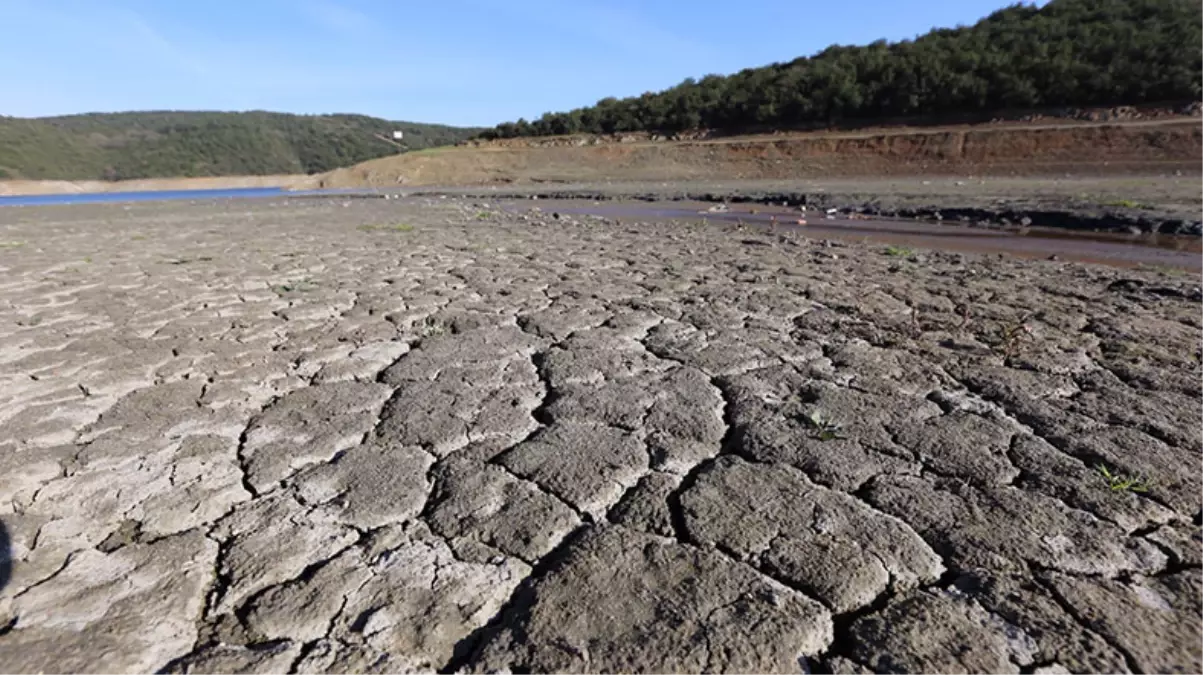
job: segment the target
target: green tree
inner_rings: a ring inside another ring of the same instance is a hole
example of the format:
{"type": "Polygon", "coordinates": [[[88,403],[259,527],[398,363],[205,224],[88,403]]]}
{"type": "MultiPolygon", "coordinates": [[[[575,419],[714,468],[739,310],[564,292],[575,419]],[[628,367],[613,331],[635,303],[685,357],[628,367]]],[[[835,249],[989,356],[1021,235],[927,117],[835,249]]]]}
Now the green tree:
{"type": "Polygon", "coordinates": [[[567,122],[554,115],[543,117],[549,122],[526,127],[505,123],[488,132],[494,137],[562,132],[566,128],[601,134],[639,130],[668,131],[705,127],[731,133],[768,128],[797,128],[901,116],[988,116],[999,109],[1016,108],[1186,102],[1199,100],[1203,86],[1203,36],[1200,6],[1196,0],[1053,0],[1041,8],[1018,4],[999,10],[968,27],[936,29],[916,39],[891,44],[881,39],[863,47],[833,46],[812,57],[745,70],[728,76],[709,75],[698,81],[690,79],[662,92],[624,99],[607,98],[590,107],[571,111],[567,122]]]}

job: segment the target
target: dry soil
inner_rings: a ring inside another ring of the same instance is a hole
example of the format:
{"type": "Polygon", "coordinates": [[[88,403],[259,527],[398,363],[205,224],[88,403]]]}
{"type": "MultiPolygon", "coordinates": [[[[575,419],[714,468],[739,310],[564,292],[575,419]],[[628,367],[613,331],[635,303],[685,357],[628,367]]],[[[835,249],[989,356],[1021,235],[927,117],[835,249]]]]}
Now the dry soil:
{"type": "Polygon", "coordinates": [[[0,544],[0,664],[9,672],[801,671],[858,672],[1199,672],[1201,664],[1200,278],[1176,273],[924,251],[900,257],[882,247],[674,222],[638,223],[481,207],[453,197],[397,200],[275,200],[0,209],[0,544]]]}

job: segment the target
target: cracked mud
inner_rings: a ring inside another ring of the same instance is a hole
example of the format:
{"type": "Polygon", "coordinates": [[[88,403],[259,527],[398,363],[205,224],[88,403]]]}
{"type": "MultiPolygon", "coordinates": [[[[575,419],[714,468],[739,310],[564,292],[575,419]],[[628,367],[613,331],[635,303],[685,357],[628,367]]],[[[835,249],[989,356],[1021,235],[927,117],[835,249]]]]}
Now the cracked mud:
{"type": "Polygon", "coordinates": [[[757,672],[1200,672],[1201,664],[1200,280],[1168,272],[894,250],[729,227],[565,217],[451,199],[389,201],[316,200],[11,209],[0,212],[0,544],[0,668],[6,671],[319,672],[742,671],[757,672]]]}

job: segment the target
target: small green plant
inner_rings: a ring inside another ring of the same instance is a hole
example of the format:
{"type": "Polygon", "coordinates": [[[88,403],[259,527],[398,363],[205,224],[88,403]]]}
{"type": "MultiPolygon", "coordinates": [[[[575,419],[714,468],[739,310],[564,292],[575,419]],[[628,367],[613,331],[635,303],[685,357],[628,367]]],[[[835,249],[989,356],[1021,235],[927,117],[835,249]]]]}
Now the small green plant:
{"type": "Polygon", "coordinates": [[[1016,322],[1002,325],[1000,329],[1001,347],[1005,361],[1009,362],[1020,353],[1025,342],[1032,337],[1032,331],[1027,324],[1030,314],[1016,322]]]}
{"type": "Polygon", "coordinates": [[[1103,203],[1104,206],[1113,207],[1135,209],[1146,209],[1151,208],[1147,205],[1130,199],[1120,199],[1106,202],[1103,203]]]}
{"type": "Polygon", "coordinates": [[[317,284],[309,279],[302,279],[304,280],[292,281],[272,287],[277,294],[281,294],[293,292],[307,292],[317,289],[317,284]]]}
{"type": "Polygon", "coordinates": [[[824,442],[844,438],[841,434],[842,429],[842,425],[835,422],[821,411],[815,410],[810,413],[805,419],[814,431],[817,439],[824,442]]]}
{"type": "Polygon", "coordinates": [[[885,248],[885,255],[893,257],[910,257],[914,252],[909,248],[890,245],[885,248]]]}
{"type": "Polygon", "coordinates": [[[382,231],[405,232],[410,232],[414,229],[412,225],[401,223],[387,225],[379,224],[369,224],[361,225],[356,228],[363,232],[382,231]]]}
{"type": "Polygon", "coordinates": [[[490,217],[490,213],[486,211],[480,211],[475,214],[475,218],[478,220],[485,220],[490,217]]]}
{"type": "Polygon", "coordinates": [[[143,241],[147,239],[146,235],[138,234],[131,236],[131,241],[143,241]]]}
{"type": "Polygon", "coordinates": [[[179,265],[189,264],[195,262],[206,262],[214,260],[213,256],[199,256],[195,257],[182,257],[167,260],[168,264],[179,265]]]}
{"type": "Polygon", "coordinates": [[[1189,270],[1179,267],[1175,267],[1170,265],[1141,263],[1136,268],[1144,271],[1155,272],[1166,276],[1177,277],[1193,276],[1189,270]]]}
{"type": "Polygon", "coordinates": [[[1101,463],[1096,466],[1097,470],[1108,483],[1111,490],[1117,492],[1129,492],[1144,493],[1148,491],[1149,485],[1146,479],[1142,477],[1131,476],[1114,473],[1104,464],[1101,463]]]}
{"type": "Polygon", "coordinates": [[[20,241],[7,241],[3,242],[0,242],[0,249],[7,249],[18,248],[24,246],[26,242],[20,241]]]}
{"type": "Polygon", "coordinates": [[[418,333],[421,338],[425,338],[441,336],[446,332],[446,327],[441,323],[428,317],[418,326],[418,333]]]}
{"type": "Polygon", "coordinates": [[[960,321],[958,325],[958,330],[964,330],[968,327],[972,320],[972,309],[970,303],[966,303],[959,306],[958,309],[960,317],[960,321]]]}

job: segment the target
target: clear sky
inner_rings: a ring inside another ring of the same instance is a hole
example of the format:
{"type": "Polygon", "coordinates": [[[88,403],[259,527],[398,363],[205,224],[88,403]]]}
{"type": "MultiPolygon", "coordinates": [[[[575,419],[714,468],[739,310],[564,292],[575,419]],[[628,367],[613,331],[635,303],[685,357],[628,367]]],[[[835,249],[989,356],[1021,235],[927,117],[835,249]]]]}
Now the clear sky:
{"type": "Polygon", "coordinates": [[[156,109],[267,110],[304,113],[353,112],[400,120],[483,126],[591,104],[606,96],[629,96],[674,85],[686,77],[729,72],[814,53],[831,44],[863,44],[879,38],[908,39],[935,27],[968,24],[1011,2],[997,0],[0,0],[0,115],[39,116],[80,112],[156,109]]]}

